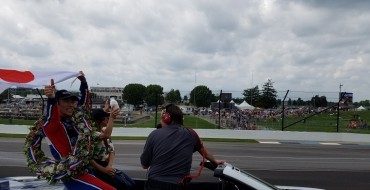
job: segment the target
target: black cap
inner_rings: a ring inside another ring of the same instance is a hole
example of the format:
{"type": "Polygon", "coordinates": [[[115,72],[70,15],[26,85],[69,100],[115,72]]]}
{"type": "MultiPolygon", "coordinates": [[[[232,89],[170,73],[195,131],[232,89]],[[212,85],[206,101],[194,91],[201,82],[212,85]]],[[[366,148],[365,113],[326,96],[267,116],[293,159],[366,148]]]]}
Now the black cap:
{"type": "Polygon", "coordinates": [[[56,92],[56,97],[58,100],[63,99],[72,99],[76,101],[78,101],[79,100],[77,96],[74,95],[70,92],[66,90],[60,90],[56,92]]]}
{"type": "Polygon", "coordinates": [[[98,121],[102,120],[102,119],[110,116],[110,113],[106,112],[102,109],[95,109],[94,111],[93,109],[92,116],[94,121],[98,121]]]}

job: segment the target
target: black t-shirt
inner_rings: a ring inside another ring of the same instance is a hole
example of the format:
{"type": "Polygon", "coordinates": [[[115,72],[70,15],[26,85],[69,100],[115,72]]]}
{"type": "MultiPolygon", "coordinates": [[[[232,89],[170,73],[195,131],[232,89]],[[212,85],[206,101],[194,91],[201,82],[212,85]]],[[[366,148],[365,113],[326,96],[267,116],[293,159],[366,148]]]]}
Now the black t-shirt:
{"type": "Polygon", "coordinates": [[[76,128],[75,129],[76,124],[72,120],[68,120],[64,118],[62,118],[61,121],[67,133],[69,142],[71,147],[72,147],[76,144],[78,137],[78,132],[76,128]]]}
{"type": "Polygon", "coordinates": [[[202,145],[196,133],[192,130],[184,128],[179,125],[169,125],[168,127],[157,129],[152,132],[148,137],[142,154],[140,159],[143,166],[149,166],[148,179],[177,184],[183,177],[189,174],[191,168],[193,152],[200,150],[202,145]]]}

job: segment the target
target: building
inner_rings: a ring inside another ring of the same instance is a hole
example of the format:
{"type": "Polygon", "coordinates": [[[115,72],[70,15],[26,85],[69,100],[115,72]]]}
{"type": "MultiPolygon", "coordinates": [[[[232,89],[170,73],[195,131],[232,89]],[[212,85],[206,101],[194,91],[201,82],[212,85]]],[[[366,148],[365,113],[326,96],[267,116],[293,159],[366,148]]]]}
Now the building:
{"type": "Polygon", "coordinates": [[[118,102],[122,102],[122,98],[123,88],[115,87],[90,87],[91,94],[92,93],[96,95],[94,98],[106,100],[112,97],[114,97],[118,102]]]}

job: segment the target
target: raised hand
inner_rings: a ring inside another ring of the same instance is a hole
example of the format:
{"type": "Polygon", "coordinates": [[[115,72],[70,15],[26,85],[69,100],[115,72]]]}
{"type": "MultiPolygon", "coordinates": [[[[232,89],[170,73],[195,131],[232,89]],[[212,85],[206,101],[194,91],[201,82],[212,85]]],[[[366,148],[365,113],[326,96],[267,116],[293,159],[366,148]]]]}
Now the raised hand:
{"type": "Polygon", "coordinates": [[[84,74],[83,71],[80,71],[80,76],[76,77],[82,82],[86,82],[86,79],[84,74]]]}
{"type": "Polygon", "coordinates": [[[49,98],[55,98],[55,88],[54,81],[55,80],[51,79],[51,83],[50,85],[46,85],[44,88],[44,94],[49,98]]]}
{"type": "Polygon", "coordinates": [[[110,117],[114,119],[116,118],[116,116],[120,114],[120,109],[118,108],[113,108],[115,109],[112,108],[110,113],[110,117]]]}

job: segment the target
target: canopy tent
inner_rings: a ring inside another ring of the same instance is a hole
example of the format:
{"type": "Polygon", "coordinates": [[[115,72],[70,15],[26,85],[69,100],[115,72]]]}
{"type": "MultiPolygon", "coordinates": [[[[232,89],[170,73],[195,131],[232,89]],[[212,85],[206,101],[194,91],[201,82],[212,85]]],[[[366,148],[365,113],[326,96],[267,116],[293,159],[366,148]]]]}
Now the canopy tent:
{"type": "Polygon", "coordinates": [[[15,99],[22,99],[25,98],[19,95],[12,95],[12,98],[15,99]]]}
{"type": "Polygon", "coordinates": [[[357,110],[364,110],[366,109],[362,106],[361,106],[356,109],[357,110]]]}
{"type": "Polygon", "coordinates": [[[255,107],[249,104],[244,100],[241,104],[235,106],[239,109],[244,110],[250,110],[255,109],[255,107]]]}

